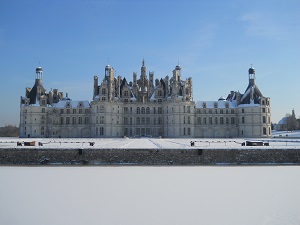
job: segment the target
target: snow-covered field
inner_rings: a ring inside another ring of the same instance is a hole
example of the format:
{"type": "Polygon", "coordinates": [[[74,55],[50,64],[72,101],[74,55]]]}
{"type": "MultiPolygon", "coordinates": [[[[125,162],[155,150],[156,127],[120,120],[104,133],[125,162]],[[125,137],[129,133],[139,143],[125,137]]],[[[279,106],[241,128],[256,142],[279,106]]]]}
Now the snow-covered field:
{"type": "MultiPolygon", "coordinates": [[[[22,142],[35,141],[35,147],[42,148],[94,148],[98,149],[111,148],[120,148],[137,149],[141,148],[168,149],[180,149],[191,148],[191,141],[196,142],[194,147],[211,148],[241,148],[241,143],[251,140],[252,141],[262,141],[265,143],[269,143],[269,146],[262,146],[259,148],[277,148],[279,147],[300,148],[300,131],[291,132],[281,131],[279,132],[273,132],[273,138],[267,139],[212,139],[182,138],[177,139],[153,138],[97,138],[99,139],[91,138],[80,138],[56,139],[24,138],[0,138],[0,148],[13,148],[17,147],[17,142],[22,142]],[[43,144],[42,146],[37,145],[39,142],[43,144]],[[89,145],[94,142],[93,146],[89,145]]],[[[243,148],[252,148],[248,146],[243,146],[243,148]]]]}
{"type": "Polygon", "coordinates": [[[80,225],[84,224],[93,225],[197,225],[300,225],[300,197],[299,193],[300,179],[300,172],[299,167],[291,166],[281,166],[227,167],[89,167],[7,167],[0,167],[1,184],[0,189],[0,224],[25,225],[37,224],[42,225],[80,225]]]}

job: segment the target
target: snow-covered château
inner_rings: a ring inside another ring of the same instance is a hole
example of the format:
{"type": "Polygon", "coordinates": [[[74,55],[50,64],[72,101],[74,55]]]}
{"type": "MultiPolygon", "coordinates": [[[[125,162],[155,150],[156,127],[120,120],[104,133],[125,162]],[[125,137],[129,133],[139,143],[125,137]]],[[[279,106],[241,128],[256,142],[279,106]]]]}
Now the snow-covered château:
{"type": "Polygon", "coordinates": [[[193,85],[192,78],[182,79],[182,68],[178,64],[173,71],[172,76],[154,80],[154,72],[149,72],[148,77],[144,59],[143,59],[140,75],[133,73],[133,78],[130,82],[120,76],[116,77],[113,69],[109,64],[105,68],[104,76],[100,82],[98,76],[94,76],[93,101],[73,101],[55,88],[47,93],[42,83],[43,70],[40,66],[36,70],[36,77],[34,86],[26,89],[26,97],[21,97],[20,116],[20,137],[58,137],[67,138],[90,137],[94,138],[111,137],[139,137],[146,136],[150,137],[181,138],[185,137],[194,138],[222,138],[245,137],[271,137],[271,127],[270,98],[264,97],[256,84],[255,69],[251,67],[249,71],[249,84],[243,94],[237,91],[231,91],[227,97],[222,97],[215,101],[193,101],[193,85]]]}

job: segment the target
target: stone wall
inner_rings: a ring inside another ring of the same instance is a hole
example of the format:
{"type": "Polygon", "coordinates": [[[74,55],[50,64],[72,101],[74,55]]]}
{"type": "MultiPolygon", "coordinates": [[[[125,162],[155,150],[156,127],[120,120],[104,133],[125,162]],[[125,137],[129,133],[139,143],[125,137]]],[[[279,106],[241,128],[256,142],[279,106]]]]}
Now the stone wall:
{"type": "Polygon", "coordinates": [[[263,164],[288,165],[293,164],[300,165],[300,149],[210,149],[159,149],[95,149],[91,148],[87,149],[44,149],[32,147],[34,148],[24,148],[0,149],[0,165],[228,165],[258,165],[263,164]]]}

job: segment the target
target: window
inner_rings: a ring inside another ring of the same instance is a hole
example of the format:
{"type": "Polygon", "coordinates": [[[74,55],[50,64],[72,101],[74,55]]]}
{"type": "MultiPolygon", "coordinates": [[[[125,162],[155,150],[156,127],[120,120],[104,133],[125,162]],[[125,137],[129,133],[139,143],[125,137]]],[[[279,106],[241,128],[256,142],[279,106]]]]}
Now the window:
{"type": "Polygon", "coordinates": [[[209,117],[209,124],[212,125],[212,117],[209,117]]]}
{"type": "Polygon", "coordinates": [[[124,136],[128,136],[128,128],[124,128],[124,136]]]}
{"type": "Polygon", "coordinates": [[[124,117],[124,125],[127,125],[128,123],[128,117],[124,117]]]}
{"type": "Polygon", "coordinates": [[[129,96],[129,93],[127,89],[125,92],[124,90],[124,95],[125,97],[129,96]]]}
{"type": "Polygon", "coordinates": [[[142,107],[141,112],[143,114],[145,114],[145,109],[146,108],[142,107]]]}
{"type": "Polygon", "coordinates": [[[266,123],[266,117],[264,115],[263,117],[262,120],[263,118],[263,123],[266,123]]]}
{"type": "Polygon", "coordinates": [[[231,109],[231,114],[234,114],[234,109],[231,109]]]}
{"type": "Polygon", "coordinates": [[[190,122],[190,117],[187,117],[187,123],[190,124],[191,120],[190,122]]]}
{"type": "Polygon", "coordinates": [[[162,123],[162,118],[160,116],[158,119],[158,124],[161,125],[162,123]]]}
{"type": "Polygon", "coordinates": [[[162,96],[162,91],[160,90],[158,90],[158,96],[162,96]]]}
{"type": "Polygon", "coordinates": [[[162,107],[158,107],[158,114],[162,114],[162,107]]]}
{"type": "Polygon", "coordinates": [[[76,117],[72,117],[72,124],[76,124],[76,117]]]}
{"type": "Polygon", "coordinates": [[[137,117],[136,120],[136,125],[140,125],[140,117],[137,117]]]}
{"type": "Polygon", "coordinates": [[[45,113],[45,108],[42,108],[42,113],[45,113]]]}
{"type": "Polygon", "coordinates": [[[263,127],[263,135],[266,135],[267,134],[267,130],[266,127],[263,127]]]}
{"type": "Polygon", "coordinates": [[[223,109],[220,109],[220,114],[223,114],[223,109]]]}
{"type": "Polygon", "coordinates": [[[70,114],[70,109],[68,107],[67,112],[67,114],[70,114]]]}
{"type": "Polygon", "coordinates": [[[187,113],[190,113],[190,106],[187,106],[187,113]]]}
{"type": "Polygon", "coordinates": [[[150,114],[150,108],[148,106],[146,109],[146,114],[150,114]]]}
{"type": "Polygon", "coordinates": [[[64,110],[62,109],[60,109],[60,114],[63,114],[64,112],[64,110]]]}
{"type": "Polygon", "coordinates": [[[85,117],[84,123],[87,124],[89,124],[89,117],[85,117]]]}
{"type": "Polygon", "coordinates": [[[141,119],[141,124],[144,125],[145,125],[145,118],[143,116],[141,119]]]}
{"type": "Polygon", "coordinates": [[[100,116],[100,124],[104,124],[104,116],[100,116]]]}
{"type": "Polygon", "coordinates": [[[215,117],[215,124],[218,124],[218,119],[219,118],[215,117]]]}
{"type": "Polygon", "coordinates": [[[149,125],[150,125],[150,117],[147,117],[146,120],[146,124],[149,125]]]}
{"type": "Polygon", "coordinates": [[[70,124],[70,117],[66,117],[66,123],[67,125],[70,124]]]}
{"type": "Polygon", "coordinates": [[[100,127],[99,130],[99,135],[102,136],[104,135],[104,127],[100,127]]]}
{"type": "Polygon", "coordinates": [[[266,112],[265,108],[262,108],[262,112],[265,113],[266,112]]]}
{"type": "Polygon", "coordinates": [[[235,124],[235,118],[233,117],[231,117],[231,124],[235,124]]]}
{"type": "Polygon", "coordinates": [[[60,124],[64,124],[64,118],[62,116],[60,119],[60,124]]]}
{"type": "Polygon", "coordinates": [[[73,114],[76,114],[76,109],[73,109],[73,114]]]}
{"type": "Polygon", "coordinates": [[[214,108],[217,108],[218,107],[218,103],[216,101],[214,104],[214,108]]]}
{"type": "Polygon", "coordinates": [[[229,124],[229,119],[230,118],[226,117],[226,124],[229,124]]]}
{"type": "Polygon", "coordinates": [[[128,114],[128,107],[124,107],[124,114],[128,114]]]}
{"type": "Polygon", "coordinates": [[[158,99],[158,103],[162,103],[162,99],[158,99]]]}
{"type": "Polygon", "coordinates": [[[203,119],[203,124],[206,125],[207,123],[207,118],[205,116],[203,119]]]}
{"type": "Polygon", "coordinates": [[[246,118],[242,117],[242,123],[245,123],[245,119],[246,118]]]}
{"type": "Polygon", "coordinates": [[[201,124],[201,117],[197,117],[197,124],[201,124]]]}
{"type": "Polygon", "coordinates": [[[82,124],[82,117],[77,118],[79,119],[78,123],[81,124],[82,124]]]}
{"type": "Polygon", "coordinates": [[[102,95],[106,95],[106,89],[104,87],[102,90],[102,95]]]}
{"type": "Polygon", "coordinates": [[[138,106],[136,109],[136,114],[140,114],[140,108],[138,106]]]}
{"type": "Polygon", "coordinates": [[[205,101],[202,105],[203,108],[206,108],[206,104],[205,101]]]}
{"type": "Polygon", "coordinates": [[[82,109],[79,109],[79,114],[82,114],[83,110],[82,112],[82,109]]]}
{"type": "Polygon", "coordinates": [[[104,105],[101,105],[100,108],[100,112],[105,112],[105,108],[104,105]]]}
{"type": "Polygon", "coordinates": [[[209,109],[209,114],[212,114],[212,109],[209,109]]]}
{"type": "Polygon", "coordinates": [[[220,124],[224,124],[224,118],[222,117],[220,117],[220,124]]]}
{"type": "Polygon", "coordinates": [[[191,135],[191,129],[189,127],[187,130],[187,135],[191,135]]]}

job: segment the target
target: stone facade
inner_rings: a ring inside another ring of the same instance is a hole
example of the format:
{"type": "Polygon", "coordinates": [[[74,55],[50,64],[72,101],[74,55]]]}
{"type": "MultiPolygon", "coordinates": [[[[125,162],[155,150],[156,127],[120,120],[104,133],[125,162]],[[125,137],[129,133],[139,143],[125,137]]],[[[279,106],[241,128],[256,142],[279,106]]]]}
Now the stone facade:
{"type": "Polygon", "coordinates": [[[93,100],[91,102],[85,101],[73,101],[55,89],[47,94],[42,83],[43,70],[40,66],[36,70],[36,81],[33,88],[26,88],[26,97],[21,97],[20,118],[20,137],[91,137],[95,138],[108,137],[139,137],[143,136],[176,138],[181,137],[210,138],[253,137],[271,137],[270,99],[262,95],[256,84],[255,77],[255,72],[254,68],[249,68],[249,83],[244,94],[232,91],[226,98],[222,97],[216,101],[193,101],[193,88],[192,78],[182,79],[182,71],[180,64],[176,66],[171,77],[167,76],[163,78],[154,80],[154,72],[149,72],[149,76],[147,76],[145,63],[143,59],[140,75],[133,73],[133,78],[130,82],[120,76],[115,77],[114,70],[109,64],[105,68],[104,77],[100,83],[98,76],[94,76],[93,100]]]}

